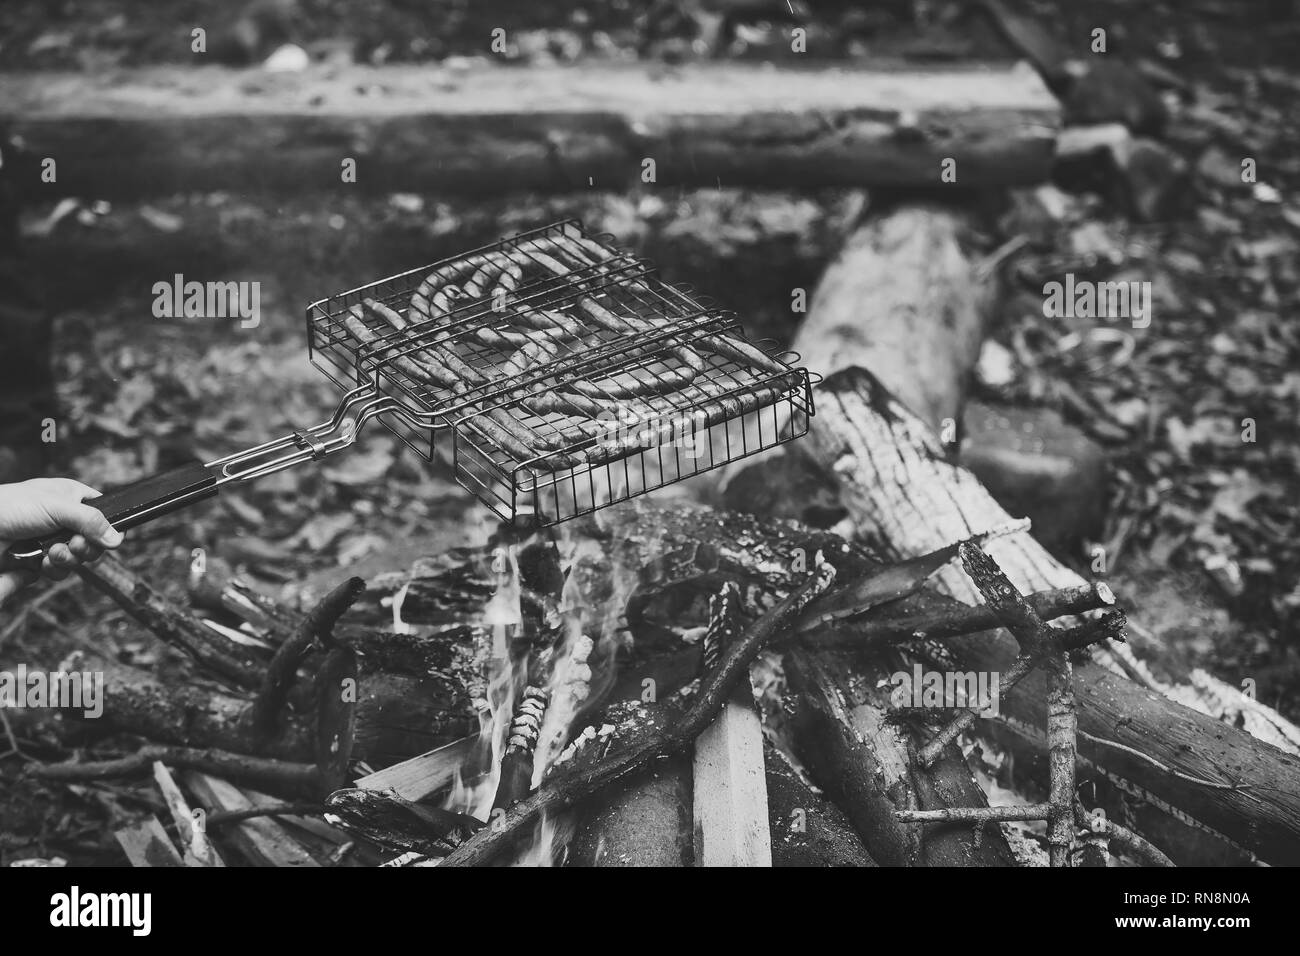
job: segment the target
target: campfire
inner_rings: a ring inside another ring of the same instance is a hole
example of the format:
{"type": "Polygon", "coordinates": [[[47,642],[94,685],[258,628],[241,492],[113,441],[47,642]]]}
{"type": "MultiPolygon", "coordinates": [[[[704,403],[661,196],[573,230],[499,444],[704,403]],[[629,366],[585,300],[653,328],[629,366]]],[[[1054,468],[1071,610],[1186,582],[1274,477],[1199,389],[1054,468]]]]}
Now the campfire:
{"type": "MultiPolygon", "coordinates": [[[[1125,643],[1127,618],[1109,587],[1064,567],[949,454],[938,427],[959,401],[952,371],[978,343],[960,287],[978,270],[959,255],[952,213],[904,208],[868,225],[827,273],[829,292],[796,337],[824,380],[745,340],[734,320],[660,280],[647,264],[567,222],[313,305],[309,331],[315,360],[348,392],[328,425],[204,467],[218,482],[251,478],[348,447],[365,418],[376,416],[420,454],[447,440],[457,478],[485,507],[479,543],[324,587],[267,595],[217,560],[195,560],[184,608],[109,557],[81,574],[192,663],[204,681],[177,685],[107,659],[67,660],[64,670],[102,672],[109,688],[96,729],[147,741],[121,758],[36,766],[31,772],[50,780],[92,781],[152,769],[175,824],[175,839],[155,820],[117,834],[131,858],[216,866],[227,853],[268,865],[1080,865],[1115,859],[1158,866],[1227,852],[1282,863],[1300,857],[1293,806],[1254,798],[1256,792],[1296,794],[1291,757],[1300,733],[1274,712],[1204,675],[1195,686],[1161,684],[1125,643]],[[857,282],[884,298],[893,334],[865,344],[842,317],[863,300],[857,282]],[[925,315],[954,326],[953,336],[926,327],[908,302],[938,299],[925,315]],[[1159,815],[1131,813],[1133,796],[1159,815]]],[[[163,494],[167,507],[193,499],[194,474],[163,494]]],[[[69,712],[60,730],[77,741],[81,723],[69,712]]]]}

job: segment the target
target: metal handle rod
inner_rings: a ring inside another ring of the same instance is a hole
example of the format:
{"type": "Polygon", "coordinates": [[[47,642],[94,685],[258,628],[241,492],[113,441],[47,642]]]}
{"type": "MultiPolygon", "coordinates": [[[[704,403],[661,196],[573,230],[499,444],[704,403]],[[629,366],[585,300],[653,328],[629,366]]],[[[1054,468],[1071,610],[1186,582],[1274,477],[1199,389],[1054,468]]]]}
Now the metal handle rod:
{"type": "Polygon", "coordinates": [[[317,460],[354,443],[362,427],[371,418],[382,413],[396,413],[408,417],[399,402],[390,396],[379,394],[371,383],[349,392],[343,397],[329,420],[307,429],[298,431],[207,463],[206,467],[217,473],[216,484],[221,485],[229,482],[254,480],[309,460],[317,460]],[[269,457],[290,449],[288,454],[269,457]]]}

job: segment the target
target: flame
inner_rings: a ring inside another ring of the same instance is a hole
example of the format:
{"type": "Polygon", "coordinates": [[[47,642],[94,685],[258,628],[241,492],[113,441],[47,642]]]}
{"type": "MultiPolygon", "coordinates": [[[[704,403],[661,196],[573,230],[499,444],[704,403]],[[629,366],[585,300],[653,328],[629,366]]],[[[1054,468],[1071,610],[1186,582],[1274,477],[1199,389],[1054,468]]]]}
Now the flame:
{"type": "MultiPolygon", "coordinates": [[[[593,540],[562,525],[556,531],[564,580],[558,608],[560,619],[559,636],[550,656],[543,687],[548,701],[533,757],[531,787],[538,788],[563,752],[590,698],[596,697],[615,680],[615,661],[622,646],[625,604],[639,581],[637,570],[616,559],[610,568],[608,554],[593,540]],[[574,573],[579,567],[600,569],[607,579],[593,596],[584,593],[582,573],[574,573]]],[[[516,547],[498,548],[493,556],[494,592],[483,608],[484,645],[476,650],[486,662],[483,685],[471,693],[477,712],[480,732],[475,750],[460,768],[443,806],[490,823],[513,718],[529,681],[529,655],[511,656],[511,643],[522,627],[521,584],[516,547]]],[[[571,814],[542,815],[529,840],[513,861],[515,866],[551,866],[561,862],[575,825],[571,814]]]]}
{"type": "Polygon", "coordinates": [[[486,686],[482,695],[473,700],[479,723],[479,734],[474,752],[458,770],[444,805],[446,809],[462,812],[488,823],[500,776],[500,768],[516,703],[523,691],[527,676],[527,659],[511,660],[510,644],[522,624],[521,587],[516,547],[497,548],[493,556],[492,570],[497,579],[494,594],[484,609],[483,624],[491,629],[491,644],[486,653],[486,686]],[[466,767],[487,769],[485,773],[466,779],[466,767]]]}

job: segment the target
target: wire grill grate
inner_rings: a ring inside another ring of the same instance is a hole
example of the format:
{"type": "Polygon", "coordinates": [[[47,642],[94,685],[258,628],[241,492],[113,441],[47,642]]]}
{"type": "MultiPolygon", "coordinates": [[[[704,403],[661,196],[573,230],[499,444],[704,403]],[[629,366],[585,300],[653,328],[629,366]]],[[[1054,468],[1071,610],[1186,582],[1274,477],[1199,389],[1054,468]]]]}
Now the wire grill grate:
{"type": "Polygon", "coordinates": [[[745,340],[736,317],[659,278],[653,266],[569,219],[315,302],[307,308],[310,360],[344,390],[368,385],[393,401],[396,411],[379,420],[426,459],[439,441],[449,442],[457,480],[503,519],[538,525],[555,523],[690,477],[805,434],[813,411],[809,373],[745,340]]]}

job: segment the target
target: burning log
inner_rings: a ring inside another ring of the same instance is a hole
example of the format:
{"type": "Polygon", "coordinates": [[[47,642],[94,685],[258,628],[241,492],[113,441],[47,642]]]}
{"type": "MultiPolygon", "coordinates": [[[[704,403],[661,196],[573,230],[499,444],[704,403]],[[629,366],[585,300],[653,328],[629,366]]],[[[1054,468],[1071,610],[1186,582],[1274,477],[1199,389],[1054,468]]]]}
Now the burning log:
{"type": "MultiPolygon", "coordinates": [[[[654,762],[641,777],[607,794],[601,794],[581,805],[577,826],[569,846],[568,865],[601,867],[690,866],[694,859],[691,839],[692,779],[690,760],[682,753],[654,762]]],[[[601,727],[609,733],[592,733],[580,741],[572,762],[589,764],[616,747],[629,749],[650,734],[666,733],[682,713],[672,698],[659,703],[636,700],[616,703],[603,713],[601,727]]],[[[556,772],[561,773],[566,765],[562,762],[556,772]]]]}
{"type": "Polygon", "coordinates": [[[773,867],[848,867],[877,865],[863,846],[844,813],[826,797],[813,791],[781,752],[769,744],[765,748],[765,766],[773,867]]]}
{"type": "Polygon", "coordinates": [[[427,857],[443,857],[472,833],[484,826],[482,821],[420,802],[409,801],[394,794],[361,789],[344,789],[331,794],[327,801],[326,821],[372,841],[390,850],[401,850],[427,857]]]}
{"type": "Polygon", "coordinates": [[[735,644],[726,651],[714,676],[702,687],[685,713],[667,732],[651,733],[643,743],[623,749],[593,766],[558,773],[533,795],[515,805],[503,815],[499,825],[480,831],[448,857],[447,864],[470,865],[488,862],[519,838],[520,832],[544,813],[555,813],[597,793],[642,768],[649,762],[681,751],[714,719],[733,683],[743,675],[758,652],[831,585],[836,575],[835,567],[823,560],[801,586],[750,627],[735,644]]]}
{"type": "Polygon", "coordinates": [[[506,750],[501,763],[500,778],[492,806],[494,810],[510,807],[529,793],[534,772],[534,759],[548,702],[548,695],[544,690],[531,686],[526,689],[509,728],[506,750]]]}

